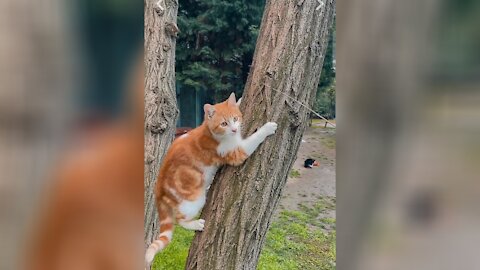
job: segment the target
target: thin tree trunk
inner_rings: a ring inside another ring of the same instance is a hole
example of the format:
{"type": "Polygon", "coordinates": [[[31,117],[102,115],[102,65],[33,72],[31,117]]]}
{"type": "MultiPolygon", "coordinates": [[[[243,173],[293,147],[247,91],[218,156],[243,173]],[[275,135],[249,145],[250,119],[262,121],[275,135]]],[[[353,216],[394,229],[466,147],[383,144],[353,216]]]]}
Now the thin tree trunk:
{"type": "Polygon", "coordinates": [[[176,24],[178,4],[177,0],[145,0],[145,25],[144,29],[145,45],[145,133],[145,145],[144,190],[145,218],[144,222],[145,242],[147,247],[158,232],[158,222],[154,194],[154,188],[160,164],[162,159],[174,137],[175,126],[178,113],[176,102],[175,77],[175,50],[177,29],[176,24]]]}
{"type": "Polygon", "coordinates": [[[267,121],[274,121],[280,124],[276,134],[268,138],[256,152],[240,167],[224,167],[218,174],[211,188],[202,215],[206,222],[205,230],[197,234],[191,246],[186,269],[256,269],[259,257],[272,216],[277,205],[289,171],[296,157],[302,136],[307,126],[309,111],[298,102],[312,106],[318,85],[329,35],[335,11],[335,0],[324,1],[323,6],[317,10],[318,1],[268,1],[263,18],[252,67],[245,89],[241,109],[244,114],[244,132],[249,135],[267,121]],[[287,95],[298,101],[294,102],[287,95]]]}

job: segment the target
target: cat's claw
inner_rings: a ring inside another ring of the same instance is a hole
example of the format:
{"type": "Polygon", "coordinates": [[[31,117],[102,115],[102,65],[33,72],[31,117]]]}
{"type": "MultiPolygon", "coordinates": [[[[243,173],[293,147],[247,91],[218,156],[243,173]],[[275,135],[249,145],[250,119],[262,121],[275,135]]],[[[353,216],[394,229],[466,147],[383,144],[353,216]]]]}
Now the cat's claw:
{"type": "Polygon", "coordinates": [[[263,128],[268,136],[269,135],[275,134],[276,129],[277,131],[278,124],[274,122],[268,122],[264,124],[263,128]]]}

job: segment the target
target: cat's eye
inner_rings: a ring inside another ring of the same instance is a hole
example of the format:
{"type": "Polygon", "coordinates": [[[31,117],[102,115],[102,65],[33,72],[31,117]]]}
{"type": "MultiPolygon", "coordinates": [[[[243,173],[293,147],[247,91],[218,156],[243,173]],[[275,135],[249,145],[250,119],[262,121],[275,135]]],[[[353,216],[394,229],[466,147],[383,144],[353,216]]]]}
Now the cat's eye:
{"type": "Polygon", "coordinates": [[[223,127],[225,127],[229,124],[226,122],[222,122],[221,125],[223,127]]]}
{"type": "Polygon", "coordinates": [[[234,122],[238,121],[238,117],[234,117],[233,120],[234,122]]]}

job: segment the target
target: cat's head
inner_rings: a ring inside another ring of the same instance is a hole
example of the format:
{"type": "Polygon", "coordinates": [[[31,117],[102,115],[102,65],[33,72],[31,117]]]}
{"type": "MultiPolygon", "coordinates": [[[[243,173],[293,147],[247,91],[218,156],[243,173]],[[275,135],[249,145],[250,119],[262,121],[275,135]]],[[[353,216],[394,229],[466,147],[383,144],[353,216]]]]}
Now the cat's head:
{"type": "Polygon", "coordinates": [[[214,105],[206,104],[204,105],[205,119],[208,127],[212,133],[216,138],[223,138],[229,136],[234,136],[241,133],[240,132],[242,117],[239,107],[241,100],[236,101],[235,95],[233,92],[226,101],[214,105]]]}

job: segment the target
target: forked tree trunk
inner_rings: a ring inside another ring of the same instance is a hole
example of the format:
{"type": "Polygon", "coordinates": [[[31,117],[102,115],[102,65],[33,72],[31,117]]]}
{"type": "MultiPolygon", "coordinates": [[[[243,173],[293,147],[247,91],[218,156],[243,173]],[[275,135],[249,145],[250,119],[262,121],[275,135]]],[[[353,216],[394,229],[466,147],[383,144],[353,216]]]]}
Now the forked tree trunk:
{"type": "Polygon", "coordinates": [[[186,269],[255,269],[273,213],[277,205],[289,171],[296,157],[302,136],[307,126],[309,111],[297,102],[312,106],[318,85],[329,34],[335,11],[335,0],[328,0],[317,10],[319,3],[314,1],[282,0],[280,1],[268,1],[265,10],[251,70],[246,86],[241,107],[244,117],[244,135],[252,133],[268,121],[276,121],[279,125],[276,134],[268,138],[250,158],[241,167],[224,167],[218,174],[210,190],[202,215],[206,222],[205,230],[197,234],[191,246],[186,269]]]}
{"type": "Polygon", "coordinates": [[[144,179],[145,217],[144,223],[145,243],[147,247],[158,232],[158,219],[155,205],[154,188],[160,164],[162,159],[174,137],[175,126],[178,113],[176,102],[175,77],[175,50],[177,29],[176,24],[178,5],[177,0],[162,0],[159,7],[156,0],[145,0],[145,25],[144,29],[145,47],[145,131],[144,179]]]}

